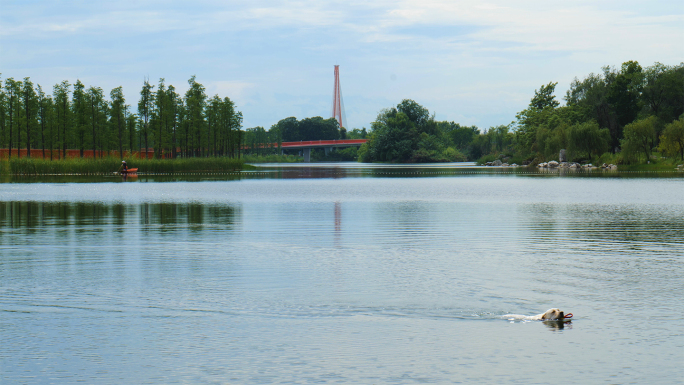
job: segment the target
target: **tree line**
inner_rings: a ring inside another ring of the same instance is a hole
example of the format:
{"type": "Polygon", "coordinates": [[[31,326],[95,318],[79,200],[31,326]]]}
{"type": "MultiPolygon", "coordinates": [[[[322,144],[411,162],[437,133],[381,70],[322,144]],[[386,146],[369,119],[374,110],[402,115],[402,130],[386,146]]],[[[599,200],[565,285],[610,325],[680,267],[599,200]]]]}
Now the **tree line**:
{"type": "Polygon", "coordinates": [[[604,67],[599,74],[590,74],[583,79],[574,79],[564,97],[565,105],[561,106],[554,93],[557,83],[551,82],[536,90],[527,108],[517,114],[513,123],[481,130],[474,126],[462,126],[453,122],[439,122],[422,106],[412,100],[404,100],[395,107],[382,110],[372,125],[368,143],[359,149],[359,161],[414,162],[437,162],[463,160],[477,160],[484,161],[504,158],[522,164],[532,164],[556,158],[561,149],[565,149],[569,160],[598,162],[602,159],[624,164],[657,161],[664,158],[684,160],[684,64],[669,66],[658,63],[643,69],[636,60],[622,63],[621,68],[604,67]]]}
{"type": "Polygon", "coordinates": [[[84,157],[85,151],[92,151],[93,156],[105,157],[116,151],[122,159],[125,153],[145,153],[153,149],[156,158],[239,156],[243,137],[241,129],[242,114],[228,97],[208,97],[203,86],[193,76],[188,80],[189,88],[182,97],[171,84],[167,86],[163,77],[156,86],[145,80],[142,87],[136,113],[131,112],[131,106],[127,104],[121,86],[111,89],[108,99],[101,87],[92,86],[86,87],[79,79],[72,85],[66,80],[53,86],[52,94],[47,94],[40,85],[34,85],[28,76],[22,80],[5,79],[3,88],[0,78],[0,147],[9,149],[8,157],[21,156],[23,150],[29,158],[33,149],[42,150],[42,157],[48,159],[65,159],[68,149],[78,149],[80,157],[84,157]]]}
{"type": "Polygon", "coordinates": [[[299,120],[295,117],[290,117],[283,119],[272,125],[268,131],[261,126],[245,129],[245,152],[256,155],[266,155],[280,152],[280,146],[282,142],[329,140],[345,139],[348,133],[344,127],[340,127],[338,121],[334,118],[325,119],[319,116],[299,120]]]}

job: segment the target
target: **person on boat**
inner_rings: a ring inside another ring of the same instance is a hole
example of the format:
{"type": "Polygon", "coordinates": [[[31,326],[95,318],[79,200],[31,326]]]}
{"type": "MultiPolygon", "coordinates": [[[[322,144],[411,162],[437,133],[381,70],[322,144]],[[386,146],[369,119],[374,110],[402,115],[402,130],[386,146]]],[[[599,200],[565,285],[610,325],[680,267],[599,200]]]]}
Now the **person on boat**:
{"type": "Polygon", "coordinates": [[[120,174],[123,173],[127,173],[128,169],[128,168],[127,164],[125,160],[122,160],[122,163],[118,171],[120,174]]]}

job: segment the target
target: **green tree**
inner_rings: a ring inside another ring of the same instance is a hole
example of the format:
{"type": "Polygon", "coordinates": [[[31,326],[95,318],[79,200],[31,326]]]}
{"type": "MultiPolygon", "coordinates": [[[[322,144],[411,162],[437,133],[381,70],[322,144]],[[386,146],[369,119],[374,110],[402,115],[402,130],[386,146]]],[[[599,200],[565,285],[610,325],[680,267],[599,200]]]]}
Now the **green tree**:
{"type": "MultiPolygon", "coordinates": [[[[541,86],[539,90],[535,90],[535,94],[531,100],[528,108],[520,112],[516,115],[517,123],[515,129],[514,140],[518,147],[517,150],[524,158],[532,159],[535,155],[540,153],[544,154],[548,143],[544,140],[550,137],[559,139],[563,136],[558,133],[552,135],[553,131],[560,126],[566,124],[566,119],[563,114],[564,110],[558,107],[559,103],[553,94],[557,83],[551,83],[541,86]]],[[[490,128],[488,134],[493,135],[490,128]]],[[[506,136],[499,136],[503,138],[506,136]]]]}
{"type": "Polygon", "coordinates": [[[153,90],[154,86],[150,84],[148,80],[146,79],[141,90],[138,105],[138,114],[141,120],[141,133],[144,137],[145,155],[147,159],[147,152],[149,148],[148,135],[149,137],[149,122],[154,106],[154,94],[153,90]]]}
{"type": "Polygon", "coordinates": [[[38,99],[32,83],[29,77],[25,77],[23,82],[22,93],[22,106],[24,118],[25,136],[26,141],[27,157],[31,158],[31,147],[32,143],[31,134],[34,128],[37,124],[38,99]]]}
{"type": "Polygon", "coordinates": [[[666,125],[660,140],[659,150],[671,156],[675,157],[679,155],[680,160],[684,161],[684,114],[678,119],[666,125]]]}
{"type": "Polygon", "coordinates": [[[622,151],[627,158],[637,157],[640,153],[644,154],[647,161],[650,157],[655,143],[655,136],[656,134],[655,127],[657,119],[654,115],[645,119],[635,121],[625,126],[624,131],[624,137],[622,141],[622,151]]]}
{"type": "Polygon", "coordinates": [[[110,94],[111,102],[111,119],[116,129],[118,146],[120,158],[123,159],[124,154],[123,149],[124,132],[126,124],[125,111],[125,100],[121,85],[111,90],[110,94]]]}
{"type": "Polygon", "coordinates": [[[535,90],[535,94],[530,103],[530,107],[538,110],[542,110],[546,108],[557,108],[560,104],[555,98],[554,92],[556,87],[558,83],[551,82],[546,85],[542,85],[539,90],[535,90]]]}
{"type": "Polygon", "coordinates": [[[340,138],[339,124],[335,118],[325,119],[319,116],[315,117],[302,119],[299,123],[300,140],[335,140],[340,138]]]}
{"type": "Polygon", "coordinates": [[[85,140],[85,136],[87,131],[88,111],[88,102],[84,84],[78,79],[74,86],[72,105],[72,116],[74,117],[75,133],[78,139],[78,144],[80,152],[80,157],[84,158],[85,140]]]}
{"type": "Polygon", "coordinates": [[[597,122],[601,128],[608,128],[611,135],[611,151],[615,152],[618,147],[622,132],[616,114],[609,101],[609,93],[610,89],[608,80],[614,76],[609,67],[604,67],[603,75],[599,74],[589,74],[586,78],[581,81],[575,78],[566,94],[565,100],[567,105],[575,115],[574,121],[579,122],[584,122],[593,120],[597,122]]]}
{"type": "Polygon", "coordinates": [[[154,143],[156,148],[155,153],[155,158],[161,158],[163,154],[163,149],[167,149],[170,147],[169,140],[169,134],[171,123],[171,119],[174,109],[170,95],[171,90],[167,90],[164,78],[160,78],[155,97],[154,109],[152,116],[152,126],[155,127],[154,134],[154,143]]]}
{"type": "Polygon", "coordinates": [[[126,126],[126,130],[128,138],[128,148],[131,153],[133,153],[134,149],[139,148],[139,143],[137,146],[135,143],[135,139],[137,131],[138,122],[138,118],[136,114],[130,114],[130,106],[126,105],[124,110],[125,116],[126,126]]]}
{"type": "Polygon", "coordinates": [[[208,150],[213,157],[217,156],[217,144],[219,143],[220,121],[221,123],[220,115],[222,100],[218,95],[215,95],[209,99],[206,108],[206,115],[208,134],[211,146],[208,150]]]}
{"type": "Polygon", "coordinates": [[[442,134],[438,129],[433,115],[424,107],[412,100],[405,99],[394,108],[382,110],[372,125],[372,132],[367,141],[358,151],[360,161],[367,162],[375,161],[388,162],[437,162],[458,160],[452,157],[461,156],[454,148],[448,147],[442,134]]]}
{"type": "Polygon", "coordinates": [[[364,126],[362,129],[355,128],[350,131],[347,132],[347,139],[366,139],[368,134],[367,130],[364,126]]]}
{"type": "Polygon", "coordinates": [[[257,126],[258,127],[250,128],[246,129],[245,134],[245,143],[249,148],[251,153],[260,156],[266,154],[273,153],[274,146],[269,134],[263,127],[257,126]]]}
{"type": "Polygon", "coordinates": [[[610,150],[610,134],[608,129],[601,129],[596,121],[591,121],[574,125],[568,128],[568,150],[574,154],[580,154],[589,158],[593,156],[598,156],[610,150]]]}
{"type": "Polygon", "coordinates": [[[67,154],[68,134],[67,130],[71,123],[71,113],[69,97],[70,91],[70,86],[69,81],[65,80],[53,86],[53,95],[55,100],[55,104],[57,125],[57,140],[58,150],[61,146],[62,150],[58,155],[58,158],[65,158],[67,154]]]}
{"type": "Polygon", "coordinates": [[[635,61],[629,61],[622,64],[620,71],[608,77],[613,80],[610,84],[608,95],[608,101],[612,106],[617,116],[618,124],[623,127],[635,120],[640,109],[639,104],[639,99],[642,87],[642,82],[643,78],[642,67],[635,61]]]}
{"type": "Polygon", "coordinates": [[[98,144],[99,143],[100,151],[100,155],[102,158],[102,152],[108,150],[108,140],[105,129],[106,125],[104,124],[107,117],[107,107],[103,91],[100,87],[96,87],[90,86],[87,91],[87,98],[89,114],[89,118],[92,134],[92,145],[93,157],[96,157],[98,144]]]}
{"type": "MultiPolygon", "coordinates": [[[[13,141],[15,131],[18,136],[19,126],[20,108],[21,86],[21,81],[16,81],[12,78],[5,79],[5,90],[7,101],[8,130],[9,158],[11,158],[12,153],[13,141]],[[16,131],[13,129],[16,125],[16,131]]],[[[17,153],[19,157],[19,143],[17,140],[17,153]]]]}
{"type": "Polygon", "coordinates": [[[177,158],[177,145],[178,147],[177,137],[178,121],[180,116],[179,112],[182,108],[183,101],[179,94],[175,92],[175,87],[172,85],[170,85],[167,90],[169,109],[168,115],[169,115],[171,123],[171,132],[170,145],[173,159],[177,158]]]}
{"type": "Polygon", "coordinates": [[[243,133],[241,129],[242,126],[243,116],[240,111],[236,111],[234,102],[227,97],[224,97],[222,109],[222,120],[225,128],[224,130],[226,138],[225,141],[227,147],[226,150],[230,157],[239,157],[243,139],[243,133]]]}
{"type": "Polygon", "coordinates": [[[2,80],[0,76],[0,148],[3,148],[5,144],[5,137],[7,121],[7,99],[4,88],[2,85],[2,80]]]}
{"type": "Polygon", "coordinates": [[[202,135],[205,128],[205,110],[207,98],[204,86],[196,81],[196,77],[194,74],[188,81],[190,86],[185,95],[186,117],[187,121],[186,142],[188,142],[187,135],[191,141],[190,147],[192,150],[192,156],[198,157],[202,155],[202,135]]]}
{"type": "Polygon", "coordinates": [[[655,63],[654,65],[645,69],[644,74],[644,82],[641,97],[645,113],[655,115],[663,122],[671,122],[684,113],[684,63],[674,66],[667,66],[660,63],[655,63]]]}
{"type": "Polygon", "coordinates": [[[281,134],[284,141],[297,141],[301,140],[302,136],[299,130],[299,121],[294,117],[287,117],[289,118],[282,119],[276,123],[277,129],[281,134]]]}
{"type": "Polygon", "coordinates": [[[37,84],[38,112],[38,119],[40,123],[41,133],[41,139],[40,139],[42,150],[42,158],[46,159],[45,147],[46,143],[45,135],[45,131],[49,124],[48,119],[50,107],[48,100],[41,86],[37,84]]]}

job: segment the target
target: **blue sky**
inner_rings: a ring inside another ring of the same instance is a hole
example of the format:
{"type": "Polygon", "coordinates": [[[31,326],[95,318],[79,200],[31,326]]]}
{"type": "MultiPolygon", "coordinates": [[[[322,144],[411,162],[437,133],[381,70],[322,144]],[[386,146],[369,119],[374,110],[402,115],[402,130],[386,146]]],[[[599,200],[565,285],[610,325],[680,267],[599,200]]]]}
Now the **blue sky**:
{"type": "Polygon", "coordinates": [[[339,64],[341,84],[349,128],[368,127],[381,109],[393,106],[405,98],[413,99],[435,113],[437,118],[485,128],[513,121],[517,112],[526,108],[536,88],[549,82],[559,82],[556,93],[560,101],[573,77],[583,77],[608,65],[619,67],[623,61],[636,60],[645,67],[657,62],[673,65],[684,61],[684,1],[439,1],[435,0],[405,1],[188,1],[62,1],[0,0],[0,71],[2,77],[27,78],[49,90],[63,79],[101,87],[108,93],[112,88],[123,85],[127,103],[135,106],[145,76],[155,85],[160,77],[183,93],[192,74],[206,87],[208,95],[229,96],[244,114],[244,127],[262,126],[268,128],[280,119],[292,116],[299,118],[331,115],[334,64],[339,64]]]}

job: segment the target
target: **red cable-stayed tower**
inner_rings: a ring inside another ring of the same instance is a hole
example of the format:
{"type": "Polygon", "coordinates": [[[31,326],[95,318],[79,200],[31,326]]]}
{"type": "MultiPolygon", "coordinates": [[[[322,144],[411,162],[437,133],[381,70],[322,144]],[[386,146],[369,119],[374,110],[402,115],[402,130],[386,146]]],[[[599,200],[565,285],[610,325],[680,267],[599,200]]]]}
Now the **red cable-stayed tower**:
{"type": "Polygon", "coordinates": [[[333,98],[332,113],[332,117],[336,119],[341,127],[346,127],[346,119],[340,84],[339,77],[339,65],[334,65],[334,87],[333,98]]]}

